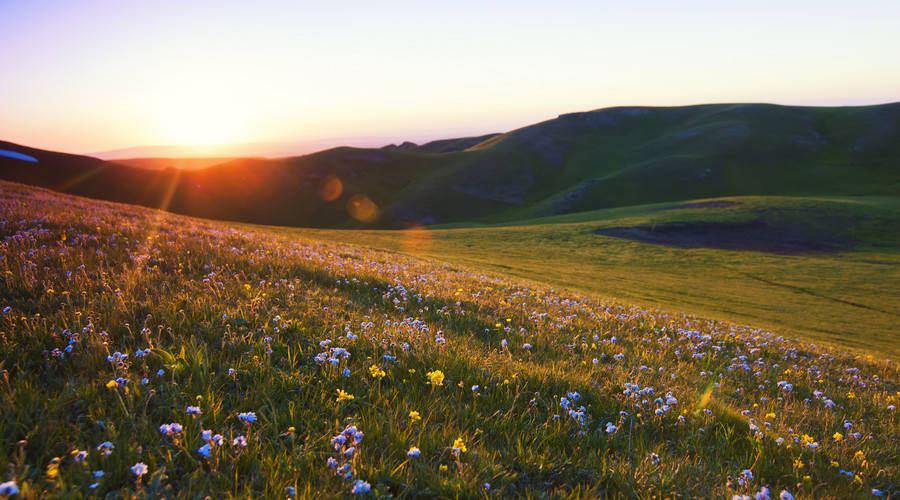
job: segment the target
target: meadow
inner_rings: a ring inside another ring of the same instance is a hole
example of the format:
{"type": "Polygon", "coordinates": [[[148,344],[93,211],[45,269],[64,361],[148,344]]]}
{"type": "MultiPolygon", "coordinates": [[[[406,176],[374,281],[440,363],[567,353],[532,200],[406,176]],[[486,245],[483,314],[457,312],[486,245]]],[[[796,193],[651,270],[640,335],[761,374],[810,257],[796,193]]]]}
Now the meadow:
{"type": "MultiPolygon", "coordinates": [[[[776,333],[723,320],[637,306],[557,284],[570,281],[583,222],[560,223],[549,237],[565,260],[544,263],[523,281],[528,266],[548,258],[522,227],[498,233],[509,238],[522,232],[521,255],[504,245],[489,259],[461,250],[464,245],[491,245],[490,228],[386,234],[292,230],[213,222],[142,208],[84,199],[0,181],[0,436],[0,494],[19,498],[284,497],[529,498],[655,497],[862,498],[900,496],[900,369],[883,355],[893,340],[873,338],[870,357],[810,343],[806,333],[776,333]],[[484,232],[447,250],[433,242],[456,238],[460,231],[484,232]],[[460,260],[436,260],[459,249],[460,260]],[[377,243],[405,252],[377,250],[377,243]]],[[[719,263],[721,250],[702,250],[695,257],[719,263]]],[[[647,277],[666,262],[664,246],[658,262],[643,269],[647,277]]],[[[641,245],[590,234],[612,245],[641,245]]]]}
{"type": "Polygon", "coordinates": [[[488,226],[448,225],[441,229],[394,231],[281,230],[288,234],[303,234],[337,242],[351,241],[359,245],[483,269],[517,279],[526,279],[603,300],[616,298],[630,304],[677,313],[685,311],[707,318],[755,325],[786,336],[796,336],[854,353],[896,359],[900,356],[900,222],[900,199],[891,197],[816,197],[731,197],[645,205],[595,211],[488,226]],[[695,233],[675,244],[697,245],[689,248],[638,241],[596,233],[629,226],[660,228],[670,225],[749,224],[788,229],[770,236],[759,230],[737,235],[733,243],[744,244],[762,242],[757,251],[714,247],[695,233]],[[800,235],[804,248],[784,246],[783,239],[800,235]]]}

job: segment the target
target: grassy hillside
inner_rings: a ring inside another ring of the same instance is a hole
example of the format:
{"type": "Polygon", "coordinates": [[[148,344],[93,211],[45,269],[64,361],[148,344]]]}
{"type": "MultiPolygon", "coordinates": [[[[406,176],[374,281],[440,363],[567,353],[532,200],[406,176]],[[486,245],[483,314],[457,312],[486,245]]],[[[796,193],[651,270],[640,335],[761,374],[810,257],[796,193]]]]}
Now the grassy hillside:
{"type": "Polygon", "coordinates": [[[131,169],[81,157],[69,158],[2,142],[0,148],[20,151],[40,159],[36,165],[0,156],[0,178],[47,187],[75,194],[165,208],[183,214],[256,223],[313,227],[400,227],[458,222],[479,223],[505,222],[614,207],[722,196],[900,196],[900,103],[875,106],[830,108],[780,106],[760,104],[723,104],[665,108],[643,107],[613,108],[570,114],[500,135],[437,141],[421,146],[410,144],[380,149],[339,148],[301,157],[270,160],[241,159],[192,172],[131,169]],[[345,188],[333,199],[323,199],[321,192],[331,175],[345,188]],[[373,209],[367,218],[353,217],[361,199],[373,209]]]}
{"type": "MultiPolygon", "coordinates": [[[[845,498],[900,494],[897,407],[900,397],[900,373],[895,363],[852,357],[758,330],[676,314],[654,312],[501,277],[457,264],[449,265],[317,238],[326,234],[228,225],[134,207],[87,200],[0,182],[0,463],[22,497],[296,497],[307,498],[361,496],[438,497],[719,497],[785,489],[798,498],[845,498]]],[[[363,234],[331,232],[334,238],[363,234]]]]}
{"type": "Polygon", "coordinates": [[[363,245],[489,269],[510,276],[529,279],[596,297],[617,297],[628,302],[671,311],[682,311],[759,326],[787,335],[796,335],[848,349],[893,357],[900,356],[900,228],[900,201],[896,198],[818,198],[740,197],[611,209],[533,220],[510,226],[410,231],[303,232],[334,241],[351,241],[363,245]],[[645,228],[621,236],[622,228],[645,228]]]}

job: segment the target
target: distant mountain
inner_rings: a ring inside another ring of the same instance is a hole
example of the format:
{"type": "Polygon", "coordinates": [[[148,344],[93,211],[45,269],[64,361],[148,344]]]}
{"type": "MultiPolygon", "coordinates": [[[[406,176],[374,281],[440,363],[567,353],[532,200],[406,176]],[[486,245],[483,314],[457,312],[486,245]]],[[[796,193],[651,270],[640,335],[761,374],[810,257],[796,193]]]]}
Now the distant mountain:
{"type": "Polygon", "coordinates": [[[432,141],[422,145],[418,145],[412,142],[406,141],[399,145],[391,144],[383,147],[380,149],[391,151],[410,151],[432,153],[443,153],[463,151],[479,144],[491,138],[501,135],[502,134],[489,134],[481,136],[440,140],[432,141]]]}
{"type": "Polygon", "coordinates": [[[617,107],[565,115],[503,134],[372,149],[341,147],[299,157],[271,159],[236,159],[193,171],[145,169],[105,162],[94,158],[38,150],[2,142],[0,148],[35,157],[36,163],[0,155],[0,178],[42,186],[80,195],[152,206],[164,206],[173,211],[198,216],[270,224],[327,227],[401,227],[405,225],[462,222],[501,222],[603,208],[689,199],[739,195],[900,195],[900,103],[855,107],[802,107],[761,104],[722,104],[675,107],[617,107]],[[377,207],[377,217],[361,221],[351,216],[360,206],[377,207]]]}

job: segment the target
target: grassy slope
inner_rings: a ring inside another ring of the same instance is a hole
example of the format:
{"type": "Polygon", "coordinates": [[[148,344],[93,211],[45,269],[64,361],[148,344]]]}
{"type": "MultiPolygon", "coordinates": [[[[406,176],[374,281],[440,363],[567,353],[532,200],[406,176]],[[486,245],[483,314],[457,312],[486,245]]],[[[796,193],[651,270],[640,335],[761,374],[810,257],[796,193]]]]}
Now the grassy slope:
{"type": "Polygon", "coordinates": [[[900,494],[897,412],[900,378],[897,365],[830,352],[765,333],[689,317],[644,311],[389,253],[317,241],[312,233],[285,235],[266,228],[237,227],[133,207],[85,200],[0,182],[0,305],[5,309],[0,317],[0,462],[26,498],[100,496],[279,497],[291,486],[301,498],[346,497],[355,478],[370,483],[373,493],[406,497],[508,497],[687,496],[708,498],[786,488],[799,498],[868,498],[870,488],[900,494]],[[335,451],[330,439],[351,424],[365,434],[349,459],[335,451]],[[317,354],[340,346],[351,354],[334,366],[315,362],[317,354]],[[203,458],[201,428],[223,434],[224,442],[203,458]],[[352,480],[335,477],[325,459],[338,456],[355,473],[352,480]],[[425,374],[436,369],[446,375],[442,383],[429,385],[425,374]],[[128,469],[138,461],[147,465],[147,474],[138,478],[128,469]],[[184,428],[167,437],[158,427],[173,422],[184,428]],[[242,423],[239,412],[255,412],[256,422],[242,423]],[[96,449],[106,440],[115,446],[107,456],[96,449]],[[338,388],[355,396],[351,401],[337,401],[338,388]],[[457,458],[451,450],[458,438],[466,447],[457,458]],[[203,414],[192,418],[185,410],[195,404],[203,414]],[[119,362],[106,360],[116,352],[129,354],[119,362]],[[419,457],[406,456],[411,445],[422,450],[419,457]],[[231,443],[245,435],[247,447],[231,443]]]}
{"type": "Polygon", "coordinates": [[[626,301],[671,311],[686,310],[702,316],[737,321],[846,348],[892,357],[900,356],[900,231],[900,201],[894,198],[815,198],[740,197],[728,199],[741,203],[734,207],[662,210],[667,204],[620,208],[527,221],[520,225],[403,232],[390,231],[314,232],[317,237],[354,243],[475,266],[600,297],[616,297],[626,301]],[[592,234],[598,228],[685,221],[737,221],[759,218],[769,221],[799,221],[816,231],[839,235],[853,242],[855,250],[836,254],[790,255],[709,249],[681,249],[592,234]]]}

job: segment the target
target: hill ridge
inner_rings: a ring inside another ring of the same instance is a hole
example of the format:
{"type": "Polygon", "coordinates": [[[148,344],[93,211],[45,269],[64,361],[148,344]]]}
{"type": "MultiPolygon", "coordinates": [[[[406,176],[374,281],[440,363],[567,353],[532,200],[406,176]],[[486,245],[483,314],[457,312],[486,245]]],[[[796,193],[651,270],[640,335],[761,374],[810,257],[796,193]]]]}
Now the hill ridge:
{"type": "Polygon", "coordinates": [[[502,222],[640,204],[725,196],[900,195],[900,103],[865,106],[818,107],[752,103],[730,103],[667,107],[651,106],[621,106],[571,113],[501,134],[434,141],[421,145],[387,148],[338,147],[302,156],[268,159],[240,158],[190,171],[150,171],[121,166],[90,157],[51,152],[3,142],[0,147],[29,154],[40,160],[28,170],[15,159],[0,157],[0,178],[56,189],[68,193],[157,207],[188,215],[267,224],[319,227],[402,227],[410,225],[502,222]],[[373,210],[366,218],[355,217],[350,206],[363,200],[373,210]],[[341,192],[322,198],[323,183],[339,181],[341,192]]]}

